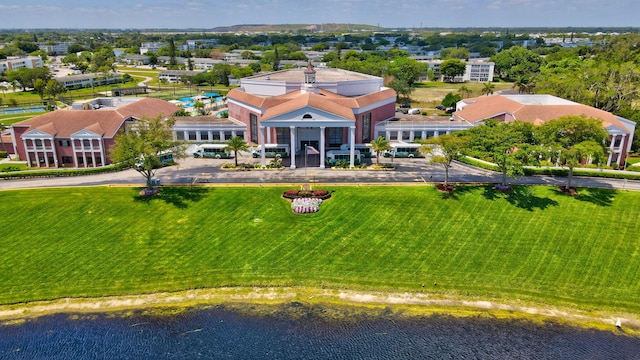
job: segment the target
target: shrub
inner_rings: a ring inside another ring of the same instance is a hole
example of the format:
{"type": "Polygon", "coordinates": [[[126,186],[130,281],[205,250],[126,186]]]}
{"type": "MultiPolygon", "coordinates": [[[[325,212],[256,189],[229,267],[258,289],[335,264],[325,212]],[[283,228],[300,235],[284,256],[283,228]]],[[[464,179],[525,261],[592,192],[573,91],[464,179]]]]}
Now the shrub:
{"type": "Polygon", "coordinates": [[[8,153],[5,151],[0,151],[0,158],[6,158],[8,157],[8,153]]]}
{"type": "Polygon", "coordinates": [[[284,196],[287,197],[293,198],[298,196],[299,190],[288,190],[284,192],[284,196]]]}
{"type": "Polygon", "coordinates": [[[326,190],[314,190],[312,194],[314,196],[326,196],[328,193],[328,191],[326,190]]]}

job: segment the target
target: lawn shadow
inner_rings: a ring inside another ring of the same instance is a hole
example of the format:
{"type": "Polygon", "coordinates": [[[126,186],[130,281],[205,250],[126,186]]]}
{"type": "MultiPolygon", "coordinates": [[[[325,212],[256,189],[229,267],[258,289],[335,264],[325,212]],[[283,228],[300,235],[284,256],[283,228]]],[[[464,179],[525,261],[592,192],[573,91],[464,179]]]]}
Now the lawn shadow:
{"type": "Polygon", "coordinates": [[[508,191],[503,191],[495,189],[493,185],[484,186],[483,196],[488,200],[495,200],[501,198],[505,199],[508,202],[515,207],[530,211],[537,209],[543,210],[551,206],[558,206],[558,202],[552,199],[538,196],[532,193],[532,186],[514,186],[508,191]]]}
{"type": "Polygon", "coordinates": [[[573,197],[578,200],[592,203],[596,205],[603,206],[611,206],[616,194],[618,193],[617,190],[610,189],[594,188],[580,188],[578,194],[573,197]]]}
{"type": "Polygon", "coordinates": [[[161,187],[159,195],[151,196],[141,196],[139,193],[140,189],[136,189],[137,193],[134,199],[135,202],[147,203],[160,200],[173,205],[177,208],[183,209],[188,207],[188,203],[193,202],[197,202],[203,199],[209,191],[210,188],[194,186],[183,186],[178,187],[161,187]]]}

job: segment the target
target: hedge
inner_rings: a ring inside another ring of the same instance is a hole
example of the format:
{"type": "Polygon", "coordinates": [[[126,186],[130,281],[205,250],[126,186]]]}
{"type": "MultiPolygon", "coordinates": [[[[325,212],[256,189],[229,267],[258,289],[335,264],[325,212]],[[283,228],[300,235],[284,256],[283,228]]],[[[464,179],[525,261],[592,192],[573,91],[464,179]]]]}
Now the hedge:
{"type": "Polygon", "coordinates": [[[15,172],[0,173],[0,179],[14,179],[25,178],[48,177],[56,177],[75,176],[96,174],[120,171],[129,167],[127,166],[119,164],[117,165],[112,165],[98,168],[78,169],[73,169],[67,170],[63,169],[41,170],[13,171],[15,172]]]}
{"type": "MultiPolygon", "coordinates": [[[[577,169],[573,171],[573,176],[601,177],[606,178],[624,179],[635,180],[640,180],[640,174],[632,174],[620,172],[607,171],[603,171],[599,169],[588,170],[584,169],[577,169]]],[[[568,176],[568,169],[560,168],[552,168],[542,167],[538,168],[530,167],[524,167],[524,175],[543,175],[564,176],[568,176]]],[[[468,157],[461,157],[457,159],[460,162],[473,166],[492,171],[500,172],[499,167],[495,164],[468,157]]]]}

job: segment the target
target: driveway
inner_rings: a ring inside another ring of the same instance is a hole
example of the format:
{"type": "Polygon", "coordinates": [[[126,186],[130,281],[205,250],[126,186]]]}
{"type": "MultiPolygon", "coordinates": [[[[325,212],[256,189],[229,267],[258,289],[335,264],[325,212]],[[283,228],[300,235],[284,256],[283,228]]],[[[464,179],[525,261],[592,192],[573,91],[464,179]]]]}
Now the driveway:
{"type": "MultiPolygon", "coordinates": [[[[309,159],[308,163],[316,166],[304,168],[304,161],[296,161],[299,167],[295,169],[270,170],[232,171],[220,169],[223,163],[233,162],[233,159],[206,159],[189,157],[181,160],[178,165],[160,169],[155,173],[163,185],[218,184],[266,184],[299,185],[305,183],[340,184],[430,184],[444,181],[444,169],[439,165],[430,165],[427,159],[394,159],[395,171],[347,170],[322,169],[317,166],[318,160],[309,159]]],[[[121,185],[144,186],[146,180],[133,169],[119,172],[71,177],[41,178],[9,180],[0,180],[0,189],[12,189],[69,186],[121,185]]],[[[500,174],[455,162],[449,172],[449,181],[459,183],[496,183],[500,181],[500,174]]],[[[574,186],[640,190],[640,181],[617,179],[574,177],[574,186]]],[[[523,176],[516,180],[509,179],[511,184],[534,184],[561,185],[566,182],[566,177],[544,176],[523,176]]],[[[239,163],[258,163],[261,159],[255,159],[248,155],[238,157],[239,163]]]]}

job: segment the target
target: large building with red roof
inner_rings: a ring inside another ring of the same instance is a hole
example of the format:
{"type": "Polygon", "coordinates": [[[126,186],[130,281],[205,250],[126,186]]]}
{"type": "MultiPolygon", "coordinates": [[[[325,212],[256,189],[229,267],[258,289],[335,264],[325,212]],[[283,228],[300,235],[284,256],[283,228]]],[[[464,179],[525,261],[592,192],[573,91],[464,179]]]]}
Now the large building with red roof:
{"type": "MultiPolygon", "coordinates": [[[[241,79],[241,87],[230,91],[227,96],[229,119],[246,125],[247,133],[247,141],[261,146],[268,143],[289,144],[293,154],[303,153],[306,145],[314,146],[320,153],[320,167],[324,167],[326,150],[338,148],[343,144],[359,144],[369,142],[375,138],[376,124],[395,117],[396,92],[392,89],[384,87],[382,78],[339,69],[320,68],[316,69],[310,64],[306,69],[289,69],[245,78],[241,79]]],[[[295,156],[291,156],[291,168],[296,168],[295,156]]],[[[350,163],[354,165],[354,154],[351,150],[350,163]]],[[[261,160],[265,164],[264,154],[261,160]]]]}
{"type": "Polygon", "coordinates": [[[574,115],[600,119],[603,127],[611,137],[608,145],[609,153],[607,167],[614,163],[623,164],[630,149],[633,139],[636,124],[632,121],[593,107],[577,103],[550,95],[493,95],[467,99],[458,102],[453,117],[456,120],[467,122],[473,126],[477,126],[487,119],[497,119],[503,121],[519,121],[528,122],[536,125],[565,116],[574,115]]]}
{"type": "Polygon", "coordinates": [[[15,147],[15,152],[20,159],[27,161],[29,167],[98,167],[110,164],[109,151],[114,144],[114,138],[117,133],[124,128],[127,122],[132,122],[143,117],[171,116],[180,108],[164,100],[149,98],[109,98],[105,99],[95,99],[68,110],[59,110],[51,112],[12,125],[13,143],[15,147]]]}

